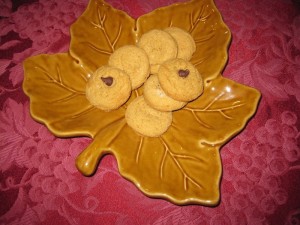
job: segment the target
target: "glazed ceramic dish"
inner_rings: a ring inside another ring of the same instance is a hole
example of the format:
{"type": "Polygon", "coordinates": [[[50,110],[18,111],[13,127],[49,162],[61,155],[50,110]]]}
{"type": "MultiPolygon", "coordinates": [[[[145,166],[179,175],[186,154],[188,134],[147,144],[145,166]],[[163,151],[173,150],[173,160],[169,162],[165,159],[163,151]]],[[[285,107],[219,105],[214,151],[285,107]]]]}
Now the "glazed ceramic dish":
{"type": "Polygon", "coordinates": [[[71,27],[71,40],[69,53],[52,55],[41,55],[29,58],[24,62],[25,76],[23,86],[25,93],[30,97],[30,108],[33,118],[46,125],[53,134],[59,137],[89,136],[94,140],[77,158],[76,165],[80,172],[87,176],[95,174],[99,160],[106,154],[113,154],[117,160],[120,173],[125,178],[133,182],[147,196],[166,199],[176,204],[191,204],[214,205],[218,204],[220,197],[219,188],[222,168],[219,151],[222,146],[243,129],[247,122],[255,113],[260,96],[258,91],[222,77],[221,73],[227,61],[227,52],[231,37],[230,31],[224,23],[212,0],[195,0],[185,3],[181,3],[158,9],[135,20],[123,12],[115,9],[101,0],[91,0],[86,10],[71,27]],[[85,96],[85,88],[88,77],[100,66],[107,64],[109,55],[119,47],[130,44],[135,44],[142,34],[152,29],[162,29],[171,26],[175,26],[186,30],[192,35],[197,45],[197,49],[191,60],[204,78],[204,93],[196,100],[190,103],[184,108],[173,113],[173,123],[166,133],[159,137],[155,138],[144,137],[138,134],[127,125],[124,116],[127,105],[137,96],[142,94],[142,86],[138,91],[134,92],[128,102],[118,110],[107,112],[102,111],[90,105],[85,96]]]}

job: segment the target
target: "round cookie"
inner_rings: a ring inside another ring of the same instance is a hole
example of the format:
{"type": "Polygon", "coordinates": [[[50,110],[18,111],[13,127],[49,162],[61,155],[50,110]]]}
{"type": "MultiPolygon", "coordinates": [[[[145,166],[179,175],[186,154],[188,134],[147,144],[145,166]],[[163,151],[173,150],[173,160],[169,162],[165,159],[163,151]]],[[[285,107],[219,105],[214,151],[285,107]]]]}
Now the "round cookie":
{"type": "Polygon", "coordinates": [[[111,66],[118,68],[125,71],[129,76],[130,77],[132,89],[136,89],[142,85],[146,80],[149,75],[150,71],[149,59],[145,51],[144,50],[133,45],[128,45],[122,47],[118,49],[110,56],[108,64],[111,66]]]}
{"type": "Polygon", "coordinates": [[[119,69],[113,67],[107,66],[103,66],[96,70],[92,77],[88,81],[86,87],[86,96],[90,103],[100,109],[107,111],[113,110],[118,108],[126,102],[130,96],[131,92],[131,85],[129,76],[123,71],[119,69]]]}
{"type": "Polygon", "coordinates": [[[164,112],[158,111],[149,106],[145,101],[143,96],[139,96],[130,103],[126,110],[125,115],[126,120],[128,125],[138,133],[145,136],[152,137],[157,137],[161,135],[167,131],[172,122],[172,112],[164,112]]]}
{"type": "Polygon", "coordinates": [[[177,54],[177,48],[178,48],[177,44],[175,40],[171,35],[166,32],[161,30],[153,29],[142,35],[137,44],[140,48],[144,49],[147,54],[148,55],[151,68],[151,73],[155,73],[158,69],[158,65],[159,65],[166,61],[170,59],[176,58],[177,54]]]}
{"type": "Polygon", "coordinates": [[[193,54],[196,50],[196,46],[195,42],[193,38],[189,33],[182,29],[175,27],[170,27],[163,30],[165,31],[171,35],[176,41],[178,45],[178,51],[177,58],[180,58],[188,61],[189,60],[190,60],[193,54]]]}
{"type": "Polygon", "coordinates": [[[144,85],[143,95],[148,105],[157,110],[162,111],[172,111],[177,110],[183,107],[188,103],[186,102],[178,101],[171,98],[165,94],[160,85],[157,75],[151,75],[148,79],[144,85]]]}
{"type": "Polygon", "coordinates": [[[195,99],[202,94],[203,90],[203,81],[201,76],[196,68],[189,62],[182,59],[173,59],[168,61],[161,65],[158,74],[158,78],[161,86],[165,93],[170,97],[178,101],[183,101],[187,102],[195,99]]]}

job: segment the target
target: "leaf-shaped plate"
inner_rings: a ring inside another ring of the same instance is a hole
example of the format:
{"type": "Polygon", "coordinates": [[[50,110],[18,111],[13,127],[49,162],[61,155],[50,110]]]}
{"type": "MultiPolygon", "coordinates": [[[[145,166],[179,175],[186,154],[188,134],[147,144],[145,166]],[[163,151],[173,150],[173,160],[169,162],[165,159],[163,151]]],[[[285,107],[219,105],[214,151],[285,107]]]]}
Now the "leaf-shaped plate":
{"type": "Polygon", "coordinates": [[[56,135],[62,137],[87,136],[93,138],[93,142],[77,157],[76,166],[85,175],[92,175],[95,171],[99,161],[104,154],[111,153],[116,157],[121,175],[132,182],[148,196],[163,198],[177,204],[191,204],[216,205],[219,201],[219,185],[221,173],[220,147],[241,131],[255,112],[260,96],[258,91],[222,77],[221,72],[227,62],[227,50],[231,36],[212,0],[193,0],[189,2],[176,4],[158,9],[135,20],[123,12],[115,9],[101,0],[91,0],[85,12],[71,27],[71,41],[69,53],[50,55],[41,55],[29,58],[24,62],[25,76],[23,87],[25,92],[30,98],[30,107],[33,118],[45,124],[56,135]],[[173,113],[173,123],[167,132],[158,138],[150,138],[139,135],[127,125],[124,116],[127,105],[138,95],[142,94],[142,88],[132,94],[128,102],[118,110],[107,112],[102,111],[90,105],[85,96],[85,87],[87,78],[100,66],[107,63],[109,55],[117,48],[127,44],[134,44],[143,33],[155,28],[162,29],[169,26],[175,26],[189,31],[196,41],[197,49],[191,60],[204,78],[204,93],[195,101],[190,103],[184,108],[173,113]]]}

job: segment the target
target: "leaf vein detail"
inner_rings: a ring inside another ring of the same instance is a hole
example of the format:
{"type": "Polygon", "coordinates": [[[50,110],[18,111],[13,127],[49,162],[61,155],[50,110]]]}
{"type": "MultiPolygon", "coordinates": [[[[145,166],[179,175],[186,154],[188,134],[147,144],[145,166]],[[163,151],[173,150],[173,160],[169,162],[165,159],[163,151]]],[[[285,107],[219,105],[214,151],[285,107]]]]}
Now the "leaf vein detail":
{"type": "Polygon", "coordinates": [[[241,107],[246,104],[239,101],[234,102],[231,106],[224,107],[212,109],[210,108],[227,93],[223,92],[222,92],[217,96],[205,107],[203,109],[199,108],[195,109],[196,108],[191,108],[187,107],[183,108],[183,109],[191,112],[193,116],[200,125],[202,125],[207,128],[212,129],[213,127],[201,120],[197,114],[195,113],[198,112],[216,112],[221,114],[224,118],[232,120],[233,118],[225,113],[226,110],[233,110],[236,108],[241,107]]]}
{"type": "Polygon", "coordinates": [[[41,71],[49,78],[50,82],[55,83],[53,84],[57,85],[62,88],[66,89],[68,91],[77,95],[85,95],[85,92],[78,91],[64,84],[60,74],[60,71],[57,67],[56,69],[58,74],[58,78],[56,80],[52,75],[42,68],[38,66],[35,66],[34,68],[41,71]]]}
{"type": "Polygon", "coordinates": [[[192,33],[195,29],[200,21],[203,22],[204,22],[212,15],[213,11],[212,9],[211,12],[206,15],[202,15],[204,14],[204,5],[202,5],[202,7],[199,13],[199,14],[195,20],[193,20],[193,16],[192,12],[190,15],[190,19],[191,27],[189,31],[189,33],[192,33]]]}
{"type": "MultiPolygon", "coordinates": [[[[184,190],[187,191],[187,182],[188,180],[198,187],[198,188],[203,189],[204,187],[193,179],[193,178],[188,175],[182,166],[178,159],[183,157],[183,155],[173,153],[168,146],[166,142],[162,139],[164,138],[160,138],[160,140],[162,143],[164,147],[165,152],[163,158],[160,170],[160,175],[162,179],[162,177],[163,165],[164,167],[166,157],[169,156],[173,161],[182,174],[184,178],[184,182],[183,187],[184,185],[184,190]]],[[[184,157],[186,158],[193,159],[198,161],[198,159],[194,157],[188,156],[184,157]]]]}
{"type": "Polygon", "coordinates": [[[136,157],[136,163],[140,162],[139,161],[140,154],[142,147],[144,139],[145,138],[141,136],[139,143],[138,149],[136,157]]]}

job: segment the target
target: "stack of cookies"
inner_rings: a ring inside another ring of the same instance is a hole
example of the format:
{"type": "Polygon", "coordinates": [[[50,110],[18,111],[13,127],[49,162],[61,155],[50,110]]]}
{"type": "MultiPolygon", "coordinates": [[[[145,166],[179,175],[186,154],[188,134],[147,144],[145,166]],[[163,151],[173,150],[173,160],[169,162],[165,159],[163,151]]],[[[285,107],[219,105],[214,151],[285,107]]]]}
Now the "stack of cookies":
{"type": "Polygon", "coordinates": [[[142,135],[150,137],[157,137],[166,132],[172,122],[172,111],[178,110],[184,107],[187,103],[196,99],[203,93],[203,81],[201,76],[197,70],[189,61],[196,49],[195,43],[190,34],[180,28],[170,27],[163,30],[154,29],[142,35],[137,44],[124,46],[118,49],[110,56],[108,64],[98,69],[88,81],[86,89],[86,95],[91,104],[103,110],[108,111],[116,109],[123,105],[129,98],[132,91],[144,85],[143,94],[132,101],[126,109],[125,117],[128,125],[137,132],[142,135]]]}

